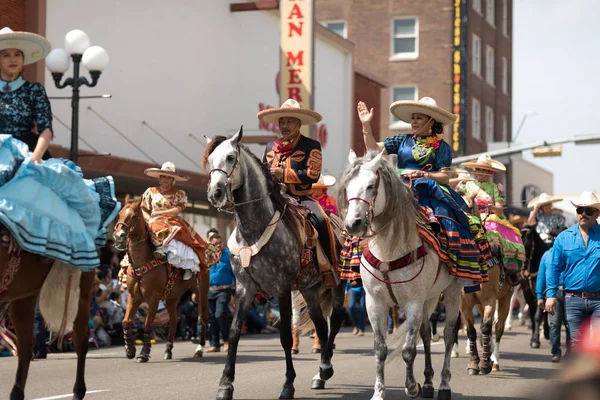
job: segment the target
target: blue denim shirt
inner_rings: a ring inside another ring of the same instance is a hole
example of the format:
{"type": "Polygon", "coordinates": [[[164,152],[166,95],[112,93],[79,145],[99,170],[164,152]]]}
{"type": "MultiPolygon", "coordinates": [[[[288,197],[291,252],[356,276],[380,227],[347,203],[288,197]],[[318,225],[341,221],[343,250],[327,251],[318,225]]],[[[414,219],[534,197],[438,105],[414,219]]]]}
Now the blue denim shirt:
{"type": "MultiPolygon", "coordinates": [[[[552,261],[553,250],[549,248],[543,255],[540,262],[536,284],[536,288],[537,300],[542,300],[547,287],[547,281],[546,283],[547,276],[546,271],[548,267],[552,261]]],[[[559,278],[559,286],[564,286],[564,274],[561,274],[559,278]]]]}
{"type": "Polygon", "coordinates": [[[226,248],[224,248],[219,262],[210,268],[210,286],[235,285],[235,276],[232,270],[230,260],[230,251],[226,248]]]}
{"type": "Polygon", "coordinates": [[[546,280],[547,286],[547,297],[552,298],[556,297],[556,293],[560,278],[561,273],[564,273],[564,290],[578,292],[600,292],[600,226],[597,224],[589,230],[588,244],[585,248],[582,236],[580,232],[578,224],[576,224],[559,234],[554,244],[552,262],[548,267],[546,280]]]}

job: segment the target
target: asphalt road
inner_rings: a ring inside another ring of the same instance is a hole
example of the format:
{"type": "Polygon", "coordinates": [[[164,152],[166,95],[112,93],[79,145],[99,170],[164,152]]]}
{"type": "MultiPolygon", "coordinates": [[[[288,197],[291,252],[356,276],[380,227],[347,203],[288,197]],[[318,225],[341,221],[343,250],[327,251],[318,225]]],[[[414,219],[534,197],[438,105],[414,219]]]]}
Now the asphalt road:
{"type": "MultiPolygon", "coordinates": [[[[123,348],[117,347],[91,350],[88,356],[86,380],[89,400],[118,399],[214,399],[225,359],[225,353],[206,354],[202,359],[191,358],[195,347],[192,343],[176,342],[174,349],[174,360],[162,361],[164,342],[153,346],[153,357],[148,364],[140,365],[125,358],[123,348]]],[[[544,339],[540,350],[529,349],[528,333],[525,327],[516,326],[503,337],[501,349],[501,371],[485,376],[468,376],[466,370],[468,359],[464,353],[465,335],[460,336],[460,357],[452,360],[452,381],[453,399],[522,399],[529,398],[552,380],[558,365],[550,362],[549,343],[544,339]]],[[[316,391],[310,389],[310,382],[318,367],[318,355],[310,354],[311,339],[303,336],[299,355],[295,356],[296,380],[296,399],[343,399],[348,400],[371,399],[375,372],[372,335],[368,330],[364,337],[353,336],[347,328],[339,334],[333,364],[336,374],[328,381],[326,390],[316,391]]],[[[278,335],[247,335],[242,337],[238,354],[234,399],[276,399],[284,379],[285,363],[278,335]]],[[[48,359],[33,362],[30,368],[26,394],[27,399],[54,399],[69,398],[74,380],[76,360],[73,353],[50,354],[48,359]]],[[[386,366],[387,399],[408,399],[404,392],[404,366],[400,362],[386,366]]],[[[16,371],[17,359],[10,357],[0,358],[0,399],[8,398],[16,371]]],[[[433,345],[433,363],[436,373],[434,384],[437,390],[443,357],[441,341],[433,345]]],[[[416,362],[417,380],[422,383],[423,356],[420,350],[416,362]]]]}

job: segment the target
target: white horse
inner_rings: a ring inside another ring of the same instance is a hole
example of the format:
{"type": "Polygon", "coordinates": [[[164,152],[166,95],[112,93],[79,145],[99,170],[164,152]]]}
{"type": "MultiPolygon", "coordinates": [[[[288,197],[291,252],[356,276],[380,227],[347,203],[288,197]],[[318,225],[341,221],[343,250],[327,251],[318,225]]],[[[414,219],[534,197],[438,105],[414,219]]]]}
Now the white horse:
{"type": "Polygon", "coordinates": [[[412,398],[421,395],[421,386],[416,382],[413,369],[418,333],[422,337],[425,353],[425,381],[423,387],[422,398],[434,398],[434,390],[432,379],[434,373],[431,362],[431,330],[428,319],[437,303],[440,293],[444,292],[447,314],[444,334],[445,344],[445,356],[438,399],[451,399],[450,378],[451,351],[455,340],[461,288],[458,281],[441,262],[436,252],[418,233],[416,222],[417,209],[411,189],[398,178],[392,165],[383,158],[383,154],[371,153],[360,159],[351,151],[349,157],[349,164],[342,177],[338,204],[345,215],[345,226],[349,234],[365,238],[370,231],[370,240],[361,260],[361,275],[366,294],[367,312],[374,331],[374,342],[376,361],[376,379],[372,400],[385,398],[384,366],[387,355],[386,335],[389,308],[397,304],[405,311],[406,321],[396,333],[401,345],[391,354],[390,359],[400,351],[406,366],[405,393],[412,398]]]}

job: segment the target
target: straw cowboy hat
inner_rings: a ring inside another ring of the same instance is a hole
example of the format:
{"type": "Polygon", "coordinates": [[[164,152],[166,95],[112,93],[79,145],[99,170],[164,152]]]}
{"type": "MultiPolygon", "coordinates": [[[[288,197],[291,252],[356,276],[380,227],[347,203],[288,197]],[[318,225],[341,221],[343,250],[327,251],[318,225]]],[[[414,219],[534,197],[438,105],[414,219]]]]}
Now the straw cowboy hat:
{"type": "Polygon", "coordinates": [[[165,176],[172,177],[177,181],[186,181],[190,179],[188,176],[181,174],[176,171],[175,165],[171,162],[165,162],[160,169],[156,168],[151,168],[144,170],[145,174],[151,177],[158,178],[161,176],[165,176]]]}
{"type": "Polygon", "coordinates": [[[595,208],[599,210],[600,210],[600,201],[596,195],[592,192],[583,192],[580,197],[580,199],[577,203],[572,201],[570,202],[576,207],[588,207],[595,208]]]}
{"type": "Polygon", "coordinates": [[[449,185],[453,187],[457,185],[462,182],[475,181],[476,179],[472,177],[469,173],[465,171],[461,171],[460,173],[459,171],[458,177],[449,179],[449,185]]]}
{"type": "Polygon", "coordinates": [[[419,113],[427,115],[434,119],[437,122],[441,123],[445,126],[453,124],[456,120],[458,116],[438,107],[436,101],[432,98],[428,97],[424,97],[417,101],[399,101],[395,102],[390,105],[390,112],[404,122],[411,123],[413,113],[419,113]]]}
{"type": "Polygon", "coordinates": [[[336,184],[336,179],[334,176],[321,174],[319,179],[318,182],[312,185],[312,188],[328,188],[336,184]]]}
{"type": "Polygon", "coordinates": [[[525,224],[527,222],[528,218],[520,215],[513,215],[509,218],[509,222],[513,225],[521,224],[525,224]]]}
{"type": "Polygon", "coordinates": [[[494,160],[487,154],[483,154],[475,161],[471,161],[462,163],[461,165],[467,168],[474,168],[485,169],[493,171],[504,172],[506,171],[506,167],[501,162],[494,160]]]}
{"type": "Polygon", "coordinates": [[[13,32],[10,28],[6,27],[0,30],[0,50],[11,49],[17,49],[22,51],[24,56],[24,64],[27,65],[32,64],[43,59],[48,55],[52,48],[51,43],[45,38],[37,34],[26,32],[13,32]]]}
{"type": "Polygon", "coordinates": [[[272,108],[261,111],[256,115],[259,119],[268,123],[277,124],[279,123],[279,119],[285,117],[291,117],[299,119],[303,125],[308,125],[317,123],[321,121],[322,117],[320,114],[312,110],[301,108],[300,104],[295,99],[288,99],[278,108],[272,108]]]}
{"type": "Polygon", "coordinates": [[[564,199],[555,197],[546,193],[542,193],[541,195],[537,196],[530,201],[527,206],[529,208],[533,208],[537,205],[541,206],[545,204],[548,204],[562,201],[564,199]]]}

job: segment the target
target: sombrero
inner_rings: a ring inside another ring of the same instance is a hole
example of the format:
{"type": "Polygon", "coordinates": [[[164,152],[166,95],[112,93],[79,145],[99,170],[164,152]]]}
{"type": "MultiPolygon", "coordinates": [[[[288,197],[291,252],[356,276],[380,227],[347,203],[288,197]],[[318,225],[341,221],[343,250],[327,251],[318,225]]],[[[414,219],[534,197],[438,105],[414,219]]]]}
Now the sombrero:
{"type": "Polygon", "coordinates": [[[279,123],[279,119],[285,117],[291,117],[299,119],[303,125],[308,125],[317,123],[321,121],[322,117],[320,114],[312,110],[301,108],[300,104],[295,99],[289,99],[284,102],[282,106],[278,108],[272,108],[261,111],[256,115],[259,119],[268,123],[277,124],[279,123]]]}
{"type": "Polygon", "coordinates": [[[456,120],[458,116],[438,107],[436,101],[432,98],[428,97],[424,97],[417,101],[405,101],[405,100],[393,102],[390,106],[390,112],[404,122],[411,123],[413,113],[419,113],[427,115],[434,119],[437,122],[441,123],[445,126],[453,124],[456,120]]]}
{"type": "Polygon", "coordinates": [[[514,215],[509,218],[509,222],[513,225],[519,224],[523,223],[523,224],[527,222],[528,218],[520,215],[514,215]]]}
{"type": "Polygon", "coordinates": [[[501,162],[494,160],[487,154],[483,154],[475,161],[471,161],[462,163],[461,165],[467,168],[476,168],[485,169],[493,171],[506,172],[506,167],[501,162]]]}
{"type": "Polygon", "coordinates": [[[542,193],[541,195],[537,196],[530,201],[527,206],[529,208],[533,208],[537,205],[539,204],[540,206],[546,204],[558,202],[562,201],[564,199],[555,197],[546,193],[542,193]]]}
{"type": "Polygon", "coordinates": [[[471,176],[469,172],[465,171],[461,171],[457,170],[458,171],[453,171],[459,174],[456,178],[450,178],[449,181],[449,185],[453,187],[457,185],[461,182],[475,181],[476,179],[471,176]]]}
{"type": "Polygon", "coordinates": [[[29,65],[41,60],[47,56],[52,48],[51,43],[44,37],[33,33],[25,32],[14,32],[11,28],[6,27],[0,30],[0,50],[11,49],[17,49],[22,51],[24,56],[24,65],[29,65]]]}
{"type": "Polygon", "coordinates": [[[151,168],[144,170],[145,174],[151,177],[158,178],[162,175],[162,176],[166,176],[173,177],[177,181],[186,181],[190,179],[188,176],[181,174],[176,171],[175,165],[171,162],[165,162],[160,169],[156,168],[151,168]]]}
{"type": "Polygon", "coordinates": [[[570,202],[576,207],[588,207],[595,208],[599,210],[600,210],[600,201],[596,195],[592,192],[583,192],[580,197],[580,199],[577,203],[572,201],[570,202]]]}
{"type": "Polygon", "coordinates": [[[334,176],[321,174],[319,179],[318,182],[312,185],[312,188],[327,188],[332,186],[336,184],[336,179],[334,176]]]}

